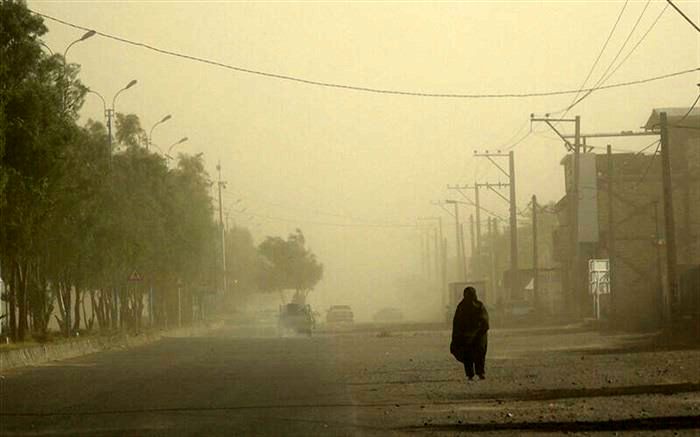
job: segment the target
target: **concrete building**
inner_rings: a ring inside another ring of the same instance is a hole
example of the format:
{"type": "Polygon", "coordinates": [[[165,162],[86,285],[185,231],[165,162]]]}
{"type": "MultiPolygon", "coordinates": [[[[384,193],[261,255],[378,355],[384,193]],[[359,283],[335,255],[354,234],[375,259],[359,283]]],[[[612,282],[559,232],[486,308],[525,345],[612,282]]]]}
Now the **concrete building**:
{"type": "MultiPolygon", "coordinates": [[[[579,175],[578,236],[578,260],[572,227],[573,157],[571,153],[562,160],[566,177],[566,194],[557,205],[559,224],[554,236],[556,257],[562,270],[562,280],[567,309],[574,315],[581,317],[595,317],[593,298],[590,293],[588,265],[590,259],[611,259],[610,294],[601,296],[601,316],[609,318],[614,325],[628,329],[651,329],[658,327],[670,298],[665,286],[666,243],[664,233],[664,221],[661,159],[652,147],[647,155],[627,153],[597,154],[588,150],[580,155],[579,175]]],[[[654,109],[645,126],[649,132],[658,130],[659,112],[666,112],[669,126],[669,145],[678,255],[679,275],[700,264],[700,109],[678,108],[654,109]]],[[[683,281],[687,286],[681,291],[687,302],[696,302],[700,290],[693,290],[697,281],[683,281]]]]}

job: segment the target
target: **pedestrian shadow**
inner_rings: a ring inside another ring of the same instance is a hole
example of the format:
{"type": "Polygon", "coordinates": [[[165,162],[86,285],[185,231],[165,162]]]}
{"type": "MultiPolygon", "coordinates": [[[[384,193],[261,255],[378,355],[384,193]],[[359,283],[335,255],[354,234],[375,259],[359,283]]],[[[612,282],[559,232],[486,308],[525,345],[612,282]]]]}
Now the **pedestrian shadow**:
{"type": "Polygon", "coordinates": [[[574,421],[522,422],[478,423],[446,424],[436,424],[426,423],[398,429],[405,431],[441,431],[481,433],[499,431],[529,431],[553,433],[570,432],[633,431],[695,429],[700,429],[700,415],[693,416],[676,416],[637,418],[597,421],[574,421]]]}
{"type": "Polygon", "coordinates": [[[505,392],[489,392],[468,394],[460,393],[454,398],[466,400],[483,400],[522,401],[544,401],[561,399],[582,398],[628,396],[654,394],[672,395],[672,394],[696,392],[700,391],[700,383],[677,383],[675,384],[657,384],[630,386],[623,386],[594,388],[530,390],[525,391],[505,392]]]}

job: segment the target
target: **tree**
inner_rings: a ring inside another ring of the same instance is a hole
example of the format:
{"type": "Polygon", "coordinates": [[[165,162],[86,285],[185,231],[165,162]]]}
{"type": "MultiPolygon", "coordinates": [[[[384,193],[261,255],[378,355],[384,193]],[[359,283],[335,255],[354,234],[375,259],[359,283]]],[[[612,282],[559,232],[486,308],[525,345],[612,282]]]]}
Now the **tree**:
{"type": "Polygon", "coordinates": [[[229,301],[239,303],[249,296],[253,293],[259,291],[259,277],[263,263],[263,258],[257,249],[254,243],[253,238],[249,230],[243,227],[234,226],[226,232],[226,252],[229,256],[227,258],[227,282],[230,293],[229,301]]]}
{"type": "Polygon", "coordinates": [[[259,278],[259,286],[261,290],[271,291],[295,290],[295,300],[304,301],[308,294],[322,278],[323,272],[323,265],[316,260],[316,256],[305,246],[305,239],[301,230],[297,229],[295,233],[289,235],[286,241],[279,237],[268,237],[259,245],[258,250],[264,259],[259,278]]]}
{"type": "MultiPolygon", "coordinates": [[[[0,155],[0,181],[2,185],[0,212],[2,223],[0,230],[0,253],[3,275],[8,278],[9,291],[5,297],[10,303],[10,328],[12,337],[23,339],[28,329],[31,287],[42,285],[35,279],[46,253],[46,220],[52,213],[56,198],[51,189],[65,174],[61,165],[67,149],[76,136],[77,130],[74,122],[81,104],[84,88],[77,80],[77,66],[65,66],[59,56],[48,57],[42,52],[39,38],[47,31],[40,17],[33,16],[22,2],[4,1],[0,3],[0,102],[0,125],[3,151],[0,155]],[[62,96],[65,87],[71,87],[72,101],[69,110],[65,111],[62,104],[62,96]]],[[[43,291],[39,290],[35,297],[43,296],[43,291]]]]}

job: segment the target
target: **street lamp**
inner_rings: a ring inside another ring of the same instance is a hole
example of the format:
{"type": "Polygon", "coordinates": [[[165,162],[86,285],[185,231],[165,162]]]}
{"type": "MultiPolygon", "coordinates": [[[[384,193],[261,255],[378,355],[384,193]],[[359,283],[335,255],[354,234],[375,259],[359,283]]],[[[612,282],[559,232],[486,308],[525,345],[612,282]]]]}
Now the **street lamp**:
{"type": "Polygon", "coordinates": [[[161,120],[155,123],[151,128],[148,135],[146,147],[148,151],[150,145],[152,141],[152,133],[155,128],[156,127],[161,124],[171,119],[172,118],[171,114],[167,114],[169,115],[164,116],[161,120]]]}
{"type": "Polygon", "coordinates": [[[84,41],[90,38],[96,34],[95,30],[90,30],[77,39],[70,43],[64,51],[63,56],[63,82],[62,105],[62,109],[65,114],[66,106],[67,93],[69,86],[67,79],[67,54],[71,47],[76,44],[80,42],[84,41]]]}
{"type": "Polygon", "coordinates": [[[188,137],[185,136],[178,141],[172,144],[168,149],[168,155],[174,147],[187,141],[188,141],[188,137]]]}
{"type": "Polygon", "coordinates": [[[174,147],[187,141],[188,137],[185,136],[176,142],[169,146],[168,150],[167,148],[167,153],[164,154],[165,157],[170,160],[174,159],[170,154],[170,153],[174,147]]]}
{"type": "Polygon", "coordinates": [[[112,121],[115,114],[115,106],[116,100],[120,93],[132,87],[138,83],[136,79],[130,81],[127,85],[122,88],[113,96],[111,109],[106,106],[106,101],[103,96],[99,93],[89,88],[87,92],[95,95],[101,99],[103,103],[104,114],[107,121],[108,134],[108,138],[110,151],[110,157],[112,153],[113,136],[112,133],[112,121]]]}

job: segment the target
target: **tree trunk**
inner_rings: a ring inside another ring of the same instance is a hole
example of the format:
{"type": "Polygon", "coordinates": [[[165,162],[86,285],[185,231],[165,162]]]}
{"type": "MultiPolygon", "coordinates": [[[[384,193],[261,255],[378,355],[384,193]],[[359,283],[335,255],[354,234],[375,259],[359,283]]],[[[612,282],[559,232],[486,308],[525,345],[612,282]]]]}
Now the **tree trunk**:
{"type": "Polygon", "coordinates": [[[26,289],[27,281],[26,275],[27,273],[26,268],[23,269],[21,263],[16,263],[17,273],[17,295],[18,311],[19,315],[17,337],[19,341],[24,341],[28,329],[27,320],[27,287],[26,289]]]}
{"type": "Polygon", "coordinates": [[[17,341],[17,331],[16,308],[16,298],[17,280],[16,269],[13,268],[11,272],[11,276],[9,289],[7,295],[9,306],[9,331],[10,337],[13,342],[17,341]]]}
{"type": "Polygon", "coordinates": [[[80,329],[81,317],[80,310],[80,306],[83,298],[80,287],[77,285],[74,287],[75,291],[74,316],[73,332],[78,332],[80,329]]]}

